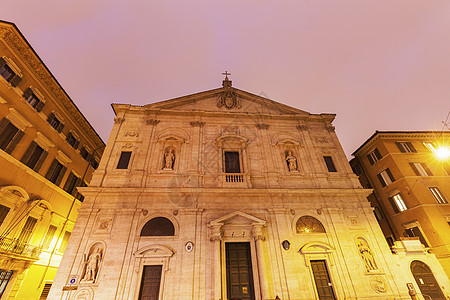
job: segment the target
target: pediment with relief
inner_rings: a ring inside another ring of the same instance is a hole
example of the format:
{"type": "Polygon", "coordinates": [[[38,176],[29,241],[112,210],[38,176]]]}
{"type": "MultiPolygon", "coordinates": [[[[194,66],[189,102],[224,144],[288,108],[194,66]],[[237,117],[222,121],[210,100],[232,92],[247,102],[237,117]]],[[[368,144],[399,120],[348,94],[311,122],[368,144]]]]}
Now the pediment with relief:
{"type": "Polygon", "coordinates": [[[256,217],[240,211],[235,211],[235,212],[228,214],[217,219],[209,222],[210,226],[214,226],[235,225],[258,225],[262,226],[266,224],[266,221],[262,219],[256,217]]]}
{"type": "Polygon", "coordinates": [[[212,90],[168,100],[146,105],[143,108],[150,109],[164,109],[186,111],[228,112],[231,113],[246,113],[261,114],[284,115],[310,115],[309,113],[274,101],[263,97],[234,88],[220,88],[212,90]],[[233,97],[229,96],[231,92],[233,97]]]}

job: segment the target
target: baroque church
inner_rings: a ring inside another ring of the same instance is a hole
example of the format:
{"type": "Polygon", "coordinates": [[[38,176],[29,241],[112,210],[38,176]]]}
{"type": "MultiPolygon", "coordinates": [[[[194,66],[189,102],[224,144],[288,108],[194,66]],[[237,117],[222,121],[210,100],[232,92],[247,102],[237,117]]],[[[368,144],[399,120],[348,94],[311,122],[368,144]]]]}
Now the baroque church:
{"type": "Polygon", "coordinates": [[[450,283],[435,256],[427,251],[417,238],[405,238],[395,242],[392,248],[388,246],[366,197],[371,191],[362,187],[348,163],[333,126],[334,114],[312,114],[235,88],[226,76],[221,88],[142,106],[114,104],[115,122],[100,164],[89,186],[78,189],[85,197],[67,248],[49,295],[49,299],[222,299],[408,299],[429,296],[433,299],[443,299],[450,294],[450,283]],[[429,283],[432,295],[426,295],[420,288],[420,281],[429,283]],[[411,268],[415,264],[428,266],[426,271],[411,268]]]}

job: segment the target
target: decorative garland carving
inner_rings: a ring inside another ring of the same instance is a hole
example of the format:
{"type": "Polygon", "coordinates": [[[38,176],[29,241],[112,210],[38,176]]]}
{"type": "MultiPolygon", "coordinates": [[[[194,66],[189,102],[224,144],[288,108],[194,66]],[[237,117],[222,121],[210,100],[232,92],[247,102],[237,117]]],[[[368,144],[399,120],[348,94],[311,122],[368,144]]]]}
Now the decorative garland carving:
{"type": "Polygon", "coordinates": [[[206,122],[198,121],[192,121],[191,123],[190,121],[190,125],[193,127],[197,127],[195,126],[199,127],[202,127],[205,123],[206,122]]]}
{"type": "Polygon", "coordinates": [[[258,123],[257,125],[256,123],[256,127],[259,129],[267,130],[269,127],[269,125],[264,123],[258,123]]]}

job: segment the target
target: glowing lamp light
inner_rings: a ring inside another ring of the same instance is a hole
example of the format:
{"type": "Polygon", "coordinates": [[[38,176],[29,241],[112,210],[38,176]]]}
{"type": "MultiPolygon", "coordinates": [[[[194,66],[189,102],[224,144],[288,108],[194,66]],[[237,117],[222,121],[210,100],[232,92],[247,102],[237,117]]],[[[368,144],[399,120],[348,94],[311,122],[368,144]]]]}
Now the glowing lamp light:
{"type": "Polygon", "coordinates": [[[435,153],[438,158],[442,160],[450,157],[450,150],[449,148],[444,146],[441,146],[436,149],[435,153]]]}

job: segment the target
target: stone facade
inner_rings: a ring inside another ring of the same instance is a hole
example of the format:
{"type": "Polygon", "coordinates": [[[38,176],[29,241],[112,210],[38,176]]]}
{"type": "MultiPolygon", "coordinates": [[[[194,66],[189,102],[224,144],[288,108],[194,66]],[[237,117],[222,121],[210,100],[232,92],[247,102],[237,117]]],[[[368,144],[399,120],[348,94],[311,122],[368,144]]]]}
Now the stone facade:
{"type": "Polygon", "coordinates": [[[450,292],[450,285],[434,256],[423,251],[412,252],[399,243],[397,256],[391,253],[366,198],[370,191],[362,188],[347,161],[332,125],[334,114],[311,114],[231,87],[231,82],[226,78],[222,88],[143,106],[114,104],[116,119],[102,159],[90,185],[80,189],[86,197],[50,294],[50,299],[142,299],[144,294],[153,299],[313,299],[410,299],[406,283],[415,283],[408,266],[416,258],[431,264],[440,286],[450,292]]]}
{"type": "Polygon", "coordinates": [[[389,132],[377,131],[352,155],[356,156],[350,163],[359,176],[362,185],[375,190],[368,198],[374,208],[378,211],[377,215],[380,226],[388,241],[392,242],[406,236],[418,236],[422,243],[434,253],[449,277],[450,277],[450,187],[450,158],[439,159],[437,152],[440,146],[450,146],[450,132],[415,131],[405,132],[389,132]],[[387,183],[378,177],[388,169],[391,176],[386,177],[387,183]]]}
{"type": "Polygon", "coordinates": [[[83,197],[75,187],[88,184],[105,146],[103,142],[28,43],[14,24],[0,21],[0,233],[0,299],[45,299],[54,278],[75,222],[83,197]]]}

